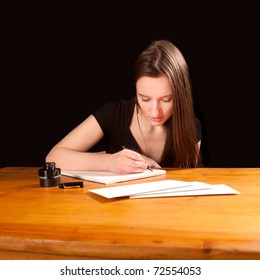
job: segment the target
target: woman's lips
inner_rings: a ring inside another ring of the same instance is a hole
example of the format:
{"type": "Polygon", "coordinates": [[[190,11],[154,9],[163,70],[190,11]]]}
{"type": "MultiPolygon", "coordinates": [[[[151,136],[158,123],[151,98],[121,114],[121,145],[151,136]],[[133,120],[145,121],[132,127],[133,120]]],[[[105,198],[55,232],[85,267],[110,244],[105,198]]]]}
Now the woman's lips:
{"type": "Polygon", "coordinates": [[[150,120],[154,122],[161,122],[163,119],[163,117],[150,117],[150,120]]]}

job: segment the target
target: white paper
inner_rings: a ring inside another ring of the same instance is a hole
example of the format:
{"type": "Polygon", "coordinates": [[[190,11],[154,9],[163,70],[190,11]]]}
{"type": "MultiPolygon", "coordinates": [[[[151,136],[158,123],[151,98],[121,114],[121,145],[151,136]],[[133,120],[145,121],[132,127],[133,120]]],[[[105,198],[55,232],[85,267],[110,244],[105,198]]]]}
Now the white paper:
{"type": "Polygon", "coordinates": [[[181,196],[197,196],[210,195],[239,194],[239,192],[228,186],[223,184],[218,184],[220,185],[211,185],[207,187],[202,188],[204,187],[199,188],[199,185],[194,188],[187,188],[184,190],[180,190],[171,192],[159,193],[161,192],[154,193],[150,193],[148,192],[144,194],[134,194],[128,197],[131,198],[145,198],[160,197],[181,196]]]}
{"type": "Polygon", "coordinates": [[[177,196],[199,195],[228,194],[238,194],[239,192],[223,184],[219,185],[211,185],[206,183],[198,182],[189,182],[173,180],[159,180],[161,181],[143,183],[141,184],[134,184],[122,186],[110,187],[94,189],[89,189],[88,191],[102,196],[108,198],[124,197],[137,198],[154,197],[177,196]]]}
{"type": "Polygon", "coordinates": [[[96,171],[85,171],[65,170],[61,170],[61,174],[67,176],[78,178],[89,181],[91,181],[104,184],[109,184],[139,179],[157,176],[166,174],[166,170],[160,169],[151,169],[154,171],[146,170],[143,172],[139,173],[123,174],[119,174],[110,172],[96,171]]]}
{"type": "Polygon", "coordinates": [[[122,186],[110,187],[94,189],[89,189],[88,191],[101,195],[107,198],[121,197],[128,196],[135,194],[147,193],[147,192],[170,189],[170,188],[177,187],[188,185],[189,185],[189,183],[181,181],[169,180],[161,180],[163,181],[150,182],[146,183],[134,184],[122,186]]]}

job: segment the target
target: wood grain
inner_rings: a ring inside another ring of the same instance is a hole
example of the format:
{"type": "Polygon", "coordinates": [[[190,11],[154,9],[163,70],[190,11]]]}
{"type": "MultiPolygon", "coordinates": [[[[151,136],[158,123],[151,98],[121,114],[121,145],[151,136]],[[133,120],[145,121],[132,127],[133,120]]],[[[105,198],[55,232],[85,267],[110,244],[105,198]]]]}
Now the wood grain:
{"type": "MultiPolygon", "coordinates": [[[[104,187],[104,185],[85,181],[84,188],[61,189],[57,187],[45,188],[39,186],[38,167],[7,167],[0,169],[0,259],[260,259],[260,168],[209,168],[187,169],[167,169],[167,174],[152,178],[138,180],[138,182],[145,182],[168,179],[191,181],[199,181],[214,184],[225,184],[239,191],[239,195],[224,195],[133,199],[124,198],[116,199],[107,199],[88,192],[90,188],[104,187]]],[[[79,180],[63,176],[61,182],[79,180]]],[[[129,184],[130,182],[113,184],[113,186],[129,184]]]]}

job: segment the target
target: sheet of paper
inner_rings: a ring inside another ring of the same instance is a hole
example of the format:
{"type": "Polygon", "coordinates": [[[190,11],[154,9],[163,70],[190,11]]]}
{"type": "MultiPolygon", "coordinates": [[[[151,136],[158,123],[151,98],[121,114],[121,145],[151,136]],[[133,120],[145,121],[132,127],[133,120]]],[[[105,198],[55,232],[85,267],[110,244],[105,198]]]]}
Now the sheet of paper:
{"type": "Polygon", "coordinates": [[[125,197],[129,196],[131,198],[158,197],[169,196],[205,195],[214,194],[234,194],[239,192],[225,185],[212,185],[200,182],[189,182],[174,180],[160,180],[162,181],[151,182],[139,184],[134,184],[122,186],[110,187],[96,189],[92,189],[88,190],[88,191],[102,196],[108,198],[125,197]]]}
{"type": "Polygon", "coordinates": [[[96,171],[75,171],[61,170],[61,174],[67,176],[78,178],[85,180],[91,181],[104,184],[111,184],[120,182],[133,180],[151,177],[162,175],[166,174],[166,170],[160,169],[151,169],[154,171],[146,170],[143,172],[139,173],[125,174],[118,174],[110,172],[96,171]]]}
{"type": "Polygon", "coordinates": [[[186,188],[182,190],[180,189],[176,191],[162,192],[149,193],[149,192],[142,194],[134,194],[129,196],[129,198],[148,198],[159,197],[188,196],[197,196],[210,195],[239,194],[239,192],[228,186],[223,184],[218,184],[220,185],[210,185],[207,187],[202,187],[196,186],[193,188],[186,188]]]}
{"type": "Polygon", "coordinates": [[[171,193],[176,192],[176,193],[188,191],[201,190],[210,189],[212,185],[208,184],[199,182],[188,182],[190,183],[186,185],[181,184],[180,186],[174,186],[173,188],[161,189],[159,190],[157,189],[153,191],[149,191],[141,193],[133,194],[134,195],[155,195],[171,193]]]}
{"type": "Polygon", "coordinates": [[[122,186],[110,187],[94,189],[90,189],[87,191],[92,192],[98,194],[107,198],[111,198],[129,196],[135,194],[139,194],[148,192],[168,189],[176,187],[185,186],[190,185],[188,184],[190,183],[181,181],[173,180],[160,180],[162,181],[150,182],[146,183],[134,184],[122,186]]]}

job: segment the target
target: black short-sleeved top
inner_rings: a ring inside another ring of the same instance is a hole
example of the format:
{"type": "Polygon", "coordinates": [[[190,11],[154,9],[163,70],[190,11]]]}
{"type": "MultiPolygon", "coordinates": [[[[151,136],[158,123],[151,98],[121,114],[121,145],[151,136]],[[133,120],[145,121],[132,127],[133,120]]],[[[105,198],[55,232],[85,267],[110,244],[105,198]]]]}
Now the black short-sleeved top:
{"type": "MultiPolygon", "coordinates": [[[[104,134],[106,153],[114,153],[122,150],[122,145],[137,152],[141,153],[141,150],[137,142],[132,134],[130,130],[130,126],[134,111],[135,106],[135,102],[134,97],[130,99],[122,100],[108,103],[104,105],[100,108],[93,112],[93,115],[99,124],[104,134]]],[[[198,140],[202,139],[201,138],[201,127],[199,122],[197,119],[197,132],[198,140]]],[[[169,158],[166,162],[172,162],[172,159],[169,158]]],[[[163,166],[161,161],[160,165],[163,166]]]]}

